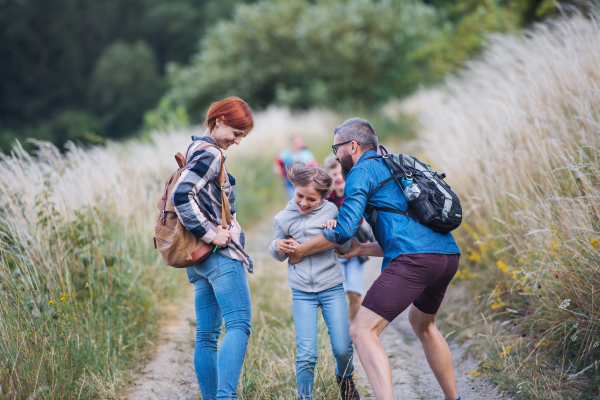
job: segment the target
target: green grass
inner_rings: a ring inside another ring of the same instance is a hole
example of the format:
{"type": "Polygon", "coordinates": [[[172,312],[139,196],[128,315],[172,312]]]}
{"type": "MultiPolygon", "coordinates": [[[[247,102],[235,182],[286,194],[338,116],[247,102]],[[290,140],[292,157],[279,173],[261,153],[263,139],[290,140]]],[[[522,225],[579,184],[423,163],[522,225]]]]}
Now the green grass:
{"type": "Polygon", "coordinates": [[[0,271],[2,283],[0,294],[0,352],[3,356],[0,372],[1,397],[8,399],[27,399],[31,396],[42,399],[112,397],[129,376],[123,371],[134,368],[147,358],[147,341],[153,339],[159,327],[160,311],[156,305],[175,296],[179,284],[170,268],[161,264],[147,237],[132,229],[131,221],[122,221],[110,214],[110,210],[84,209],[77,212],[74,220],[66,221],[59,216],[44,211],[52,209],[51,204],[41,208],[36,228],[46,231],[44,247],[31,251],[7,225],[0,227],[0,271]]]}

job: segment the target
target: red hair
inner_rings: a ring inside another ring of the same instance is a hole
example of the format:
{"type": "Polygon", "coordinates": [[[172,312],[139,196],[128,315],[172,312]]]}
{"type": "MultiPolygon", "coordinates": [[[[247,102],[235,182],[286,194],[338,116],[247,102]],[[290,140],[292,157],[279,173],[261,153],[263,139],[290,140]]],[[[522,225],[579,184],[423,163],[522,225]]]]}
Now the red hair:
{"type": "Polygon", "coordinates": [[[253,129],[254,124],[252,112],[247,103],[238,97],[230,97],[226,99],[212,103],[207,113],[205,124],[211,131],[215,128],[217,119],[221,119],[225,124],[235,129],[248,132],[253,129]]]}

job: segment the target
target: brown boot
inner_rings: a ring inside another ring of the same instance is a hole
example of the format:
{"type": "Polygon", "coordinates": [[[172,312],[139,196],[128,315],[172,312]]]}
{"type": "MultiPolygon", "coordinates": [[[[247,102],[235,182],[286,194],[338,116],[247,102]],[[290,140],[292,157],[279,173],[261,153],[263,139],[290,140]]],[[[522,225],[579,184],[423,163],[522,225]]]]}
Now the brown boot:
{"type": "Polygon", "coordinates": [[[336,374],[337,383],[340,388],[341,396],[342,400],[361,400],[358,392],[353,381],[352,376],[345,378],[340,377],[336,374]]]}

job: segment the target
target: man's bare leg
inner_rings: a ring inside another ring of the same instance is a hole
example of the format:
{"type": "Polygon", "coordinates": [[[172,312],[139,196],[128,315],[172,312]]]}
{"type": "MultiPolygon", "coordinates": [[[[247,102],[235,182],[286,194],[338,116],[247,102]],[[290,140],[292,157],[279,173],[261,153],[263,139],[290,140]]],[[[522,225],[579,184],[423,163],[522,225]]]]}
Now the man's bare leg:
{"type": "Polygon", "coordinates": [[[422,343],[427,361],[444,393],[446,400],[456,400],[458,396],[453,368],[451,353],[446,341],[435,325],[434,320],[436,314],[425,314],[411,304],[409,312],[409,320],[414,331],[422,343]]]}
{"type": "Polygon", "coordinates": [[[347,292],[349,309],[349,317],[351,322],[353,321],[360,307],[362,301],[362,297],[360,294],[353,292],[347,292]]]}
{"type": "Polygon", "coordinates": [[[364,307],[360,307],[358,312],[350,327],[350,334],[353,341],[356,346],[360,361],[366,373],[377,400],[394,400],[392,385],[392,377],[391,368],[388,357],[378,337],[389,322],[374,312],[364,307]]]}

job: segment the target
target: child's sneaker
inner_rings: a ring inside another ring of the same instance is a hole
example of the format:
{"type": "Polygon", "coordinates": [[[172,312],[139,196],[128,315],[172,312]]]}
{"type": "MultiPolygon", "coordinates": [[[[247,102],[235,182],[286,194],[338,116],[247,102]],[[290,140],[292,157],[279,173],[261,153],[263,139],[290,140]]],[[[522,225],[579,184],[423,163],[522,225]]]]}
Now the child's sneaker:
{"type": "Polygon", "coordinates": [[[361,400],[358,392],[353,381],[352,376],[344,378],[341,377],[336,374],[337,383],[340,388],[341,396],[342,400],[361,400]]]}

